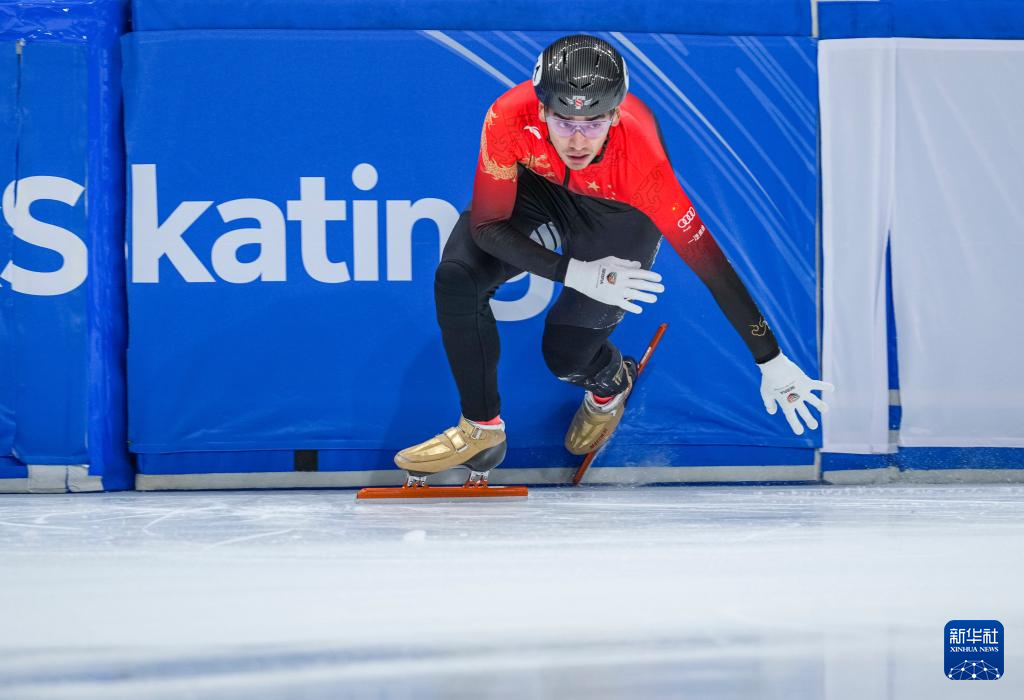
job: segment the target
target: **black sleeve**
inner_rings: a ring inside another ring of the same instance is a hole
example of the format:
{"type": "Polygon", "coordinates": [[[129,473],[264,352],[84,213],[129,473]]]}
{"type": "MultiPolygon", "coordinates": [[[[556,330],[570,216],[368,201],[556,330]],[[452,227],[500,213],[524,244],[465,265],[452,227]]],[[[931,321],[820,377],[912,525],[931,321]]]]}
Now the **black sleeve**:
{"type": "Polygon", "coordinates": [[[570,258],[550,250],[522,233],[508,221],[494,221],[473,229],[473,239],[481,249],[498,259],[518,269],[532,273],[556,282],[564,282],[566,271],[570,258]]]}
{"type": "Polygon", "coordinates": [[[780,353],[778,342],[744,284],[712,236],[706,233],[699,241],[689,247],[684,259],[710,291],[724,314],[745,343],[756,362],[760,364],[771,360],[780,353]]]}

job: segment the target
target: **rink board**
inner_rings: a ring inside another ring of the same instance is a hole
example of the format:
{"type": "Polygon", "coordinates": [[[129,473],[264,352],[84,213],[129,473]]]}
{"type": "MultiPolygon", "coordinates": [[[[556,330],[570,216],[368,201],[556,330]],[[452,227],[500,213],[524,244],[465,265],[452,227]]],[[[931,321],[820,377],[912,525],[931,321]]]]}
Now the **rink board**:
{"type": "MultiPolygon", "coordinates": [[[[340,472],[289,472],[174,474],[138,474],[136,488],[143,491],[176,490],[227,490],[241,488],[277,489],[284,488],[345,488],[402,486],[406,479],[405,473],[396,469],[340,472]]],[[[813,464],[745,467],[729,466],[591,467],[580,486],[614,485],[641,486],[657,484],[695,484],[814,483],[820,480],[819,468],[813,464]]],[[[492,471],[489,482],[495,485],[565,486],[570,484],[575,468],[502,468],[492,471]]],[[[465,470],[457,469],[431,477],[430,483],[439,486],[452,486],[464,484],[467,474],[465,470]]]]}
{"type": "MultiPolygon", "coordinates": [[[[130,488],[130,465],[124,451],[123,371],[119,357],[124,345],[123,166],[119,85],[121,61],[115,37],[124,29],[127,3],[121,0],[69,0],[63,3],[11,2],[0,9],[0,172],[3,186],[20,176],[61,176],[88,187],[74,208],[43,201],[33,210],[40,220],[60,225],[87,244],[89,273],[82,287],[62,296],[28,298],[0,281],[0,490],[32,490],[62,482],[71,490],[70,474],[86,461],[88,488],[130,488]],[[20,173],[14,157],[20,138],[24,139],[20,173]],[[84,113],[87,123],[85,156],[80,145],[84,113]],[[19,60],[15,41],[29,41],[19,60]],[[84,75],[80,49],[86,46],[84,75]]],[[[1024,39],[1024,5],[1003,0],[819,2],[812,18],[810,2],[689,1],[682,3],[608,3],[596,14],[588,3],[578,15],[603,24],[579,29],[598,32],[622,31],[734,146],[729,116],[694,98],[691,70],[721,91],[714,71],[694,62],[690,33],[715,34],[750,58],[750,66],[731,65],[744,73],[743,90],[771,98],[762,68],[780,80],[775,47],[766,36],[751,43],[736,35],[777,35],[812,58],[810,35],[825,38],[888,36],[991,39],[1024,39]],[[654,37],[656,49],[636,39],[654,37]]],[[[441,27],[450,44],[434,33],[431,40],[471,67],[446,84],[493,95],[504,87],[474,56],[510,79],[521,79],[512,64],[530,64],[533,54],[515,43],[531,33],[493,30],[511,24],[519,30],[562,32],[547,5],[530,12],[439,2],[393,5],[365,0],[238,0],[213,4],[199,0],[135,0],[132,25],[137,30],[248,29],[352,30],[441,27]]],[[[232,479],[247,472],[254,478],[315,479],[330,471],[351,473],[389,469],[389,449],[319,450],[318,473],[295,472],[302,460],[290,449],[195,452],[139,453],[140,485],[179,475],[188,480],[207,468],[211,479],[232,479]]],[[[888,478],[895,470],[926,478],[945,470],[952,478],[1000,479],[1024,467],[1020,449],[906,448],[893,455],[821,455],[826,478],[888,478]]],[[[690,478],[700,468],[682,443],[660,453],[624,444],[611,463],[641,472],[659,465],[678,464],[690,478]]],[[[0,227],[0,267],[17,257],[45,272],[60,267],[60,255],[16,239],[8,227],[0,227]]],[[[717,148],[686,108],[675,107],[686,123],[671,122],[670,152],[682,141],[685,162],[707,171],[687,139],[717,148]]],[[[680,97],[638,55],[627,53],[637,81],[662,86],[664,104],[644,96],[662,119],[680,97]]],[[[543,445],[514,454],[513,463],[561,471],[568,458],[543,445]]],[[[379,168],[379,185],[365,196],[385,210],[388,197],[411,200],[440,194],[392,186],[379,168]]],[[[430,271],[429,255],[420,261],[431,222],[419,222],[411,247],[413,280],[430,271]]],[[[335,178],[330,170],[319,173],[346,190],[327,193],[348,201],[350,218],[360,191],[350,185],[353,160],[335,178]]],[[[218,103],[189,104],[178,127],[201,128],[218,103]]],[[[731,446],[711,448],[739,464],[785,463],[775,448],[761,450],[772,458],[749,461],[731,446]]],[[[475,110],[451,109],[468,144],[480,128],[475,110]]],[[[228,89],[237,84],[239,104],[272,85],[251,82],[224,81],[228,89]]],[[[455,208],[463,207],[467,182],[448,185],[448,176],[430,176],[447,190],[462,193],[445,200],[455,208]]],[[[277,206],[298,195],[297,177],[278,189],[277,206]]],[[[740,235],[713,227],[725,247],[745,245],[740,235]]],[[[729,178],[715,175],[712,200],[730,188],[729,178]]],[[[745,102],[728,88],[720,93],[730,108],[745,102]]],[[[793,464],[801,470],[814,460],[809,446],[793,464]]],[[[736,262],[747,282],[758,260],[736,262]]],[[[381,122],[391,114],[391,101],[373,113],[381,122]]],[[[513,339],[505,352],[534,352],[513,339]]],[[[508,300],[529,295],[521,281],[508,300]]],[[[228,71],[242,77],[252,72],[249,64],[228,71]]],[[[723,476],[730,465],[706,463],[723,476]]],[[[168,214],[161,184],[161,221],[168,214]]],[[[455,171],[465,166],[462,156],[451,160],[455,171]]],[[[707,397],[695,391],[688,397],[702,403],[707,397]]],[[[452,392],[444,388],[436,395],[448,401],[452,392]]],[[[192,381],[208,392],[218,386],[192,381]]],[[[776,185],[765,188],[778,202],[776,185]]],[[[384,255],[377,268],[387,277],[384,255]]],[[[265,196],[252,191],[231,196],[265,196]]],[[[783,79],[792,67],[782,64],[783,79]]],[[[750,112],[742,104],[736,116],[750,112]]],[[[558,411],[572,410],[569,400],[558,411]]]]}
{"type": "MultiPolygon", "coordinates": [[[[458,404],[434,318],[433,271],[453,220],[469,200],[481,120],[490,102],[511,85],[527,78],[536,53],[558,32],[273,31],[141,31],[126,37],[126,124],[129,176],[129,405],[131,446],[144,476],[157,462],[217,463],[220,471],[294,470],[292,451],[317,451],[321,468],[340,451],[347,470],[390,469],[390,454],[458,420],[458,404]],[[344,204],[347,219],[327,224],[328,255],[338,278],[328,282],[310,271],[301,223],[284,217],[300,200],[302,187],[322,187],[327,198],[344,204]],[[224,255],[240,226],[253,226],[237,212],[263,211],[259,226],[276,230],[280,247],[248,245],[224,255]],[[154,226],[174,226],[174,211],[189,213],[174,250],[157,257],[154,226]],[[409,229],[403,227],[411,201],[426,214],[409,229]],[[400,91],[388,80],[366,81],[367,73],[404,76],[400,91]],[[399,118],[406,105],[416,105],[416,119],[399,118]],[[458,96],[445,94],[442,84],[459,86],[458,96]]],[[[677,175],[760,304],[790,358],[816,375],[816,87],[814,42],[806,39],[602,33],[631,60],[631,89],[658,113],[677,175]]],[[[661,349],[635,394],[608,464],[619,466],[686,464],[673,454],[713,445],[725,465],[775,464],[777,449],[802,452],[784,464],[811,464],[818,435],[793,436],[782,417],[766,415],[758,393],[760,376],[746,348],[695,276],[666,245],[656,264],[671,291],[643,316],[626,319],[613,338],[624,352],[640,353],[658,322],[671,323],[661,349]]],[[[502,340],[503,413],[516,448],[510,467],[552,467],[564,464],[563,435],[581,392],[551,376],[539,352],[544,316],[558,286],[533,277],[506,285],[496,299],[502,340]]]]}
{"type": "Polygon", "coordinates": [[[1024,39],[1024,3],[1012,0],[817,0],[818,37],[822,39],[873,37],[898,37],[992,39],[1024,39]]]}
{"type": "Polygon", "coordinates": [[[505,28],[539,31],[583,30],[587,31],[660,32],[677,34],[810,36],[811,30],[811,4],[804,0],[649,0],[641,4],[628,0],[564,0],[556,6],[545,0],[520,0],[512,5],[453,1],[383,2],[379,0],[229,0],[212,3],[207,0],[135,0],[133,21],[136,31],[207,29],[316,29],[339,30],[366,29],[416,29],[431,28],[478,31],[505,28]],[[566,27],[566,17],[587,23],[585,27],[566,27]]]}
{"type": "Polygon", "coordinates": [[[109,489],[131,488],[133,474],[125,444],[124,371],[125,316],[123,214],[124,208],[119,39],[126,25],[127,0],[70,0],[58,3],[4,2],[0,12],[0,190],[5,193],[0,231],[0,463],[0,480],[22,478],[19,472],[53,466],[54,480],[67,482],[65,466],[88,464],[89,478],[109,489]]]}

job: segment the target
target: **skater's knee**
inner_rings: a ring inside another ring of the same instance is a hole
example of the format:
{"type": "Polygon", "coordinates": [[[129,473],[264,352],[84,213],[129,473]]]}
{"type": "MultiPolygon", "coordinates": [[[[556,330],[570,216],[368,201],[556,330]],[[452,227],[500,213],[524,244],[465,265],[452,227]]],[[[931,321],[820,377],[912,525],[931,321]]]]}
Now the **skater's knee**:
{"type": "Polygon", "coordinates": [[[561,379],[604,395],[616,394],[624,386],[618,376],[621,364],[621,355],[616,347],[606,340],[607,331],[580,328],[555,324],[547,324],[542,343],[543,356],[550,371],[561,379]]]}
{"type": "Polygon", "coordinates": [[[555,376],[565,381],[574,382],[578,381],[584,377],[592,355],[593,350],[578,342],[572,336],[568,326],[546,325],[542,341],[542,352],[546,365],[555,376]]]}
{"type": "Polygon", "coordinates": [[[489,297],[486,287],[482,284],[477,271],[462,261],[450,260],[442,260],[435,271],[435,302],[439,321],[442,325],[456,323],[467,323],[476,324],[478,316],[490,317],[489,297]]]}
{"type": "Polygon", "coordinates": [[[474,271],[464,263],[456,260],[441,260],[435,272],[435,291],[438,295],[449,294],[460,296],[478,295],[478,283],[474,271]]]}

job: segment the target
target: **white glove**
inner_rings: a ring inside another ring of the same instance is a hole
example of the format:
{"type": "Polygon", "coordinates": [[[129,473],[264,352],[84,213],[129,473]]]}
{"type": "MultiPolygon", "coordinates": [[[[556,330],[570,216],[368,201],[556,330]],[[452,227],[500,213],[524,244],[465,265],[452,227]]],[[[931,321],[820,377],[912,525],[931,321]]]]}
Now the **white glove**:
{"type": "Polygon", "coordinates": [[[784,416],[795,434],[800,435],[805,431],[800,419],[812,430],[818,428],[818,422],[807,408],[807,404],[814,406],[821,414],[827,412],[828,406],[824,401],[810,392],[815,391],[830,391],[834,389],[833,384],[811,379],[796,365],[781,353],[770,361],[758,365],[762,371],[761,394],[766,410],[771,415],[775,414],[779,405],[782,409],[784,416]]]}
{"type": "Polygon", "coordinates": [[[664,291],[664,287],[661,283],[661,275],[652,271],[641,269],[640,261],[631,261],[611,256],[594,261],[586,262],[575,259],[570,259],[563,284],[597,301],[638,314],[642,312],[642,308],[632,300],[653,304],[657,299],[656,294],[664,291]]]}

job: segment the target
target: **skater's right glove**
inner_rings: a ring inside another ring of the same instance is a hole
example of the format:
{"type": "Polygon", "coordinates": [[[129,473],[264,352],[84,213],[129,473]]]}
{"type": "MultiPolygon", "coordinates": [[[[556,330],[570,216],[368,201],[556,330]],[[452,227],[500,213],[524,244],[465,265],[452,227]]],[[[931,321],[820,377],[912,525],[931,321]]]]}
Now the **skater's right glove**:
{"type": "Polygon", "coordinates": [[[563,284],[597,301],[637,314],[642,313],[642,308],[633,301],[656,303],[658,293],[664,292],[664,286],[660,284],[661,275],[652,271],[641,269],[640,261],[631,261],[611,256],[594,261],[586,262],[575,259],[570,259],[563,284]]]}

